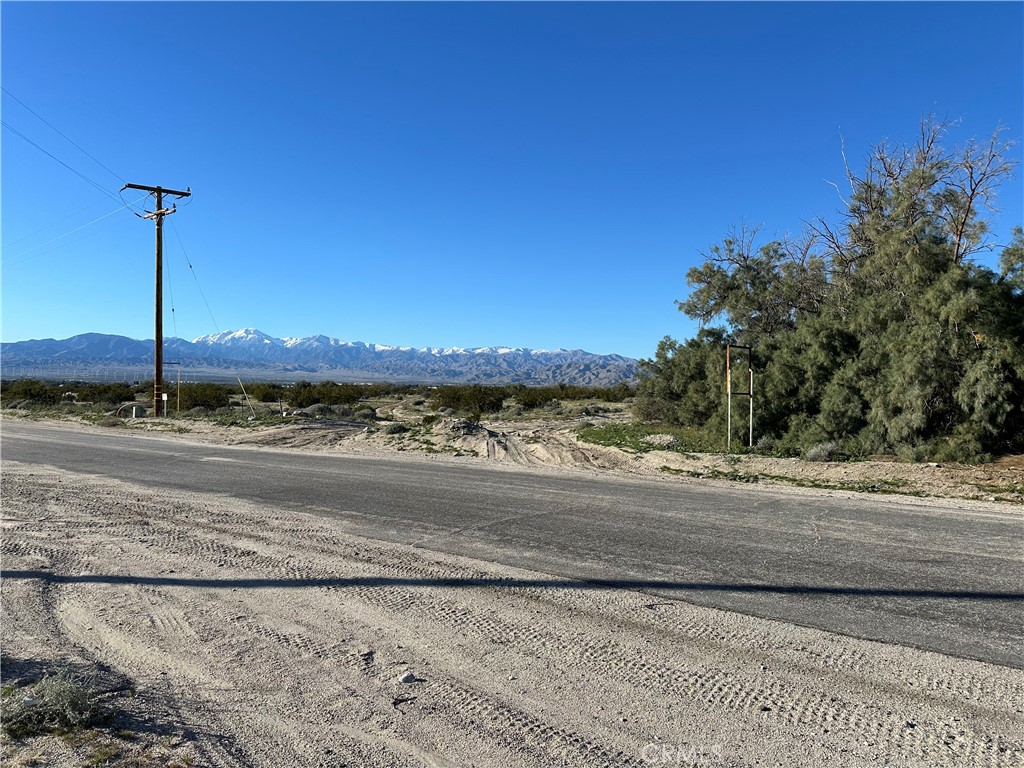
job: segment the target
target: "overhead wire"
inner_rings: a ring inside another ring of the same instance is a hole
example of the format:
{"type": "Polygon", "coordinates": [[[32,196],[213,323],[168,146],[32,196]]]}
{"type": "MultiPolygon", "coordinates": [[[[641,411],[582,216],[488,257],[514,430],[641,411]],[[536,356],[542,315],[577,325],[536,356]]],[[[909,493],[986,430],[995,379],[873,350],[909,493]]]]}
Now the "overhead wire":
{"type": "Polygon", "coordinates": [[[54,160],[115,201],[123,202],[106,188],[74,168],[45,149],[30,139],[5,121],[0,120],[0,124],[46,155],[54,160]]]}
{"type": "Polygon", "coordinates": [[[3,249],[7,249],[21,242],[65,221],[90,208],[94,207],[97,203],[103,201],[95,201],[42,227],[15,240],[3,244],[3,249]]]}
{"type": "MultiPolygon", "coordinates": [[[[134,203],[130,204],[124,201],[124,193],[125,189],[123,187],[118,193],[121,200],[125,207],[130,209],[129,210],[137,216],[141,217],[143,215],[133,209],[134,203]]],[[[135,201],[136,203],[146,199],[154,195],[153,193],[149,193],[135,201]]],[[[143,206],[143,211],[145,211],[145,207],[143,206]]]]}
{"type": "MultiPolygon", "coordinates": [[[[73,146],[117,179],[120,183],[124,185],[124,177],[113,170],[72,139],[5,87],[0,85],[2,91],[73,146]]],[[[112,193],[89,177],[58,158],[9,124],[3,121],[3,125],[21,138],[77,175],[98,189],[113,200],[120,200],[123,207],[135,212],[133,206],[145,198],[141,198],[131,203],[126,202],[122,193],[115,198],[112,193]]],[[[76,214],[69,214],[53,223],[4,245],[5,249],[69,218],[76,214]]],[[[35,250],[82,228],[82,226],[29,250],[35,250]]],[[[87,226],[105,217],[101,217],[83,226],[87,226]]]]}
{"type": "Polygon", "coordinates": [[[173,329],[174,329],[174,338],[178,337],[176,322],[176,310],[173,292],[172,273],[170,266],[169,260],[165,259],[163,261],[164,270],[168,286],[168,290],[170,301],[170,305],[173,329]]]}
{"type": "MultiPolygon", "coordinates": [[[[16,261],[8,262],[7,266],[13,266],[25,262],[41,254],[28,255],[44,247],[73,234],[100,221],[120,212],[124,206],[119,207],[71,230],[33,247],[16,255],[19,257],[16,261]]],[[[6,249],[3,256],[7,256],[6,249]]]]}
{"type": "Polygon", "coordinates": [[[195,281],[198,289],[213,323],[215,330],[220,334],[220,329],[216,321],[211,308],[201,287],[199,280],[176,227],[173,218],[169,219],[172,229],[195,281]]]}
{"type": "MultiPolygon", "coordinates": [[[[25,256],[94,224],[126,208],[139,215],[134,206],[152,195],[145,195],[130,203],[125,201],[122,188],[116,198],[104,187],[57,157],[23,134],[5,121],[0,121],[3,126],[111,198],[120,202],[120,206],[114,210],[80,226],[30,249],[20,255],[25,256]]],[[[125,184],[125,178],[111,169],[48,121],[5,87],[0,86],[1,90],[72,145],[117,179],[120,183],[125,184]]],[[[215,328],[220,331],[192,264],[172,218],[172,228],[215,328]]],[[[165,265],[171,302],[172,322],[177,336],[176,317],[170,266],[165,265]]],[[[55,222],[15,241],[20,242],[74,215],[70,214],[55,222]]],[[[35,256],[29,256],[9,264],[12,266],[28,260],[35,256]]],[[[191,195],[184,206],[192,204],[191,195]]]]}
{"type": "Polygon", "coordinates": [[[124,177],[112,170],[61,131],[12,93],[6,87],[0,86],[0,89],[45,124],[84,154],[107,171],[123,184],[124,182],[124,177]]]}

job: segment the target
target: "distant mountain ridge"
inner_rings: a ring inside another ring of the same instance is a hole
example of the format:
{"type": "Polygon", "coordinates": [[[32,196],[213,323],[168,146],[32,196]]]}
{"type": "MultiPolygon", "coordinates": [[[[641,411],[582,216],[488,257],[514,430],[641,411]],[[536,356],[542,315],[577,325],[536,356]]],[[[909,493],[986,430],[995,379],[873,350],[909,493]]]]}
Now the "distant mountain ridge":
{"type": "MultiPolygon", "coordinates": [[[[636,377],[638,361],[619,355],[600,355],[579,350],[536,350],[508,347],[450,348],[415,348],[346,341],[322,335],[300,338],[276,338],[252,328],[197,337],[192,340],[164,338],[164,361],[181,362],[182,370],[215,378],[242,377],[279,380],[320,379],[440,383],[547,384],[561,383],[606,387],[636,377]]],[[[62,340],[44,339],[0,344],[0,363],[3,377],[53,376],[53,371],[69,371],[63,378],[74,378],[72,370],[82,371],[78,378],[95,378],[114,368],[139,370],[142,378],[150,378],[153,355],[153,340],[136,340],[121,336],[87,333],[62,340]]]]}

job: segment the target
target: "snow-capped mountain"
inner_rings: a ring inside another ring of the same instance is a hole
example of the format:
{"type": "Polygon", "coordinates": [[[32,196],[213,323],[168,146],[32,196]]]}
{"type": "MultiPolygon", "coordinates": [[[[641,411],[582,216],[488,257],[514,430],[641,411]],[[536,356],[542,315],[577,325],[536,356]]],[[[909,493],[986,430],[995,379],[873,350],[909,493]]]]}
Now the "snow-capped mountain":
{"type": "MultiPolygon", "coordinates": [[[[191,341],[174,338],[164,339],[164,360],[180,362],[183,369],[227,376],[288,380],[309,379],[414,381],[430,383],[453,382],[608,385],[636,377],[636,360],[617,355],[598,355],[579,350],[535,350],[499,346],[475,348],[411,348],[342,340],[322,335],[300,338],[276,338],[251,328],[202,336],[191,341]]],[[[31,340],[0,345],[3,377],[52,375],[54,370],[75,369],[93,376],[105,369],[120,367],[138,368],[147,379],[144,366],[153,362],[152,342],[99,334],[86,334],[63,340],[31,340]]]]}

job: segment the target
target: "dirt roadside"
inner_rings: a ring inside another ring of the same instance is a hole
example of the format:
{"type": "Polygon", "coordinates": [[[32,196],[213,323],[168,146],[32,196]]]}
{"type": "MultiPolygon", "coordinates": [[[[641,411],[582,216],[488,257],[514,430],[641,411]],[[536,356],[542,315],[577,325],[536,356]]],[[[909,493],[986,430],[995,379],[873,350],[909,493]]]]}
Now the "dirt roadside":
{"type": "Polygon", "coordinates": [[[1018,766],[1024,758],[1024,672],[866,641],[617,590],[531,584],[539,574],[343,534],[324,518],[213,497],[156,492],[140,486],[5,461],[2,476],[3,539],[2,640],[5,698],[50,665],[94,670],[117,717],[88,738],[45,736],[2,743],[4,765],[461,766],[729,765],[734,766],[1018,766]]]}
{"type": "MultiPolygon", "coordinates": [[[[579,437],[580,427],[628,424],[632,419],[626,411],[569,418],[492,418],[478,424],[447,416],[427,425],[428,410],[405,397],[380,408],[389,418],[369,425],[325,419],[308,419],[230,427],[203,419],[143,419],[118,421],[119,428],[137,433],[201,443],[339,455],[384,456],[484,464],[496,468],[529,467],[532,471],[609,473],[675,482],[697,482],[704,485],[756,484],[804,493],[838,497],[872,493],[898,497],[907,503],[950,504],[964,508],[1016,509],[1024,514],[1024,456],[1005,456],[981,465],[901,462],[893,456],[864,461],[808,461],[750,454],[730,455],[673,450],[671,434],[650,434],[641,450],[586,442],[579,437]]],[[[48,422],[82,430],[111,430],[71,418],[48,422]]],[[[3,418],[28,418],[22,413],[6,409],[3,418]]]]}

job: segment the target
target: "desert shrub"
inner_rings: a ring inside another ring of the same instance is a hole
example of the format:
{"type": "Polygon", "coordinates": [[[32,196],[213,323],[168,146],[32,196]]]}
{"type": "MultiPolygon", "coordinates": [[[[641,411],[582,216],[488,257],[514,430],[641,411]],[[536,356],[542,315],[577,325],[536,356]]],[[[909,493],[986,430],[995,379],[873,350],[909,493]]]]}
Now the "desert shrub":
{"type": "Polygon", "coordinates": [[[832,441],[827,441],[814,446],[807,451],[805,457],[807,461],[818,462],[822,462],[835,461],[843,456],[842,448],[839,443],[832,441]]]}
{"type": "Polygon", "coordinates": [[[393,394],[394,385],[371,385],[336,383],[330,380],[316,383],[305,381],[297,382],[291,389],[283,390],[283,397],[292,407],[303,408],[316,404],[337,405],[354,404],[365,398],[381,397],[393,394]]]}
{"type": "Polygon", "coordinates": [[[777,439],[768,435],[766,435],[761,437],[756,441],[753,452],[762,455],[771,455],[775,453],[777,449],[778,443],[777,439]]]}
{"type": "Polygon", "coordinates": [[[480,385],[452,385],[440,387],[432,393],[431,399],[434,410],[450,409],[454,412],[485,413],[495,413],[501,410],[504,400],[508,393],[507,387],[487,387],[480,385]]]}
{"type": "Polygon", "coordinates": [[[435,423],[440,418],[440,414],[428,414],[423,417],[421,423],[424,427],[428,427],[435,423]]]}
{"type": "Polygon", "coordinates": [[[563,383],[555,386],[528,387],[524,385],[517,385],[510,388],[510,394],[515,397],[518,404],[528,409],[538,408],[547,405],[553,401],[600,400],[610,402],[620,402],[634,395],[631,389],[626,383],[604,388],[569,385],[563,383]]]}
{"type": "MultiPolygon", "coordinates": [[[[180,407],[182,411],[187,411],[197,407],[216,409],[228,407],[230,400],[231,390],[227,386],[209,382],[197,382],[199,383],[183,384],[180,389],[180,407]]],[[[176,398],[177,387],[165,388],[170,398],[176,398]]]]}
{"type": "Polygon", "coordinates": [[[356,411],[354,414],[355,418],[365,421],[372,421],[376,420],[377,416],[376,410],[370,406],[356,411]]]}
{"type": "Polygon", "coordinates": [[[89,384],[81,385],[78,389],[78,401],[85,401],[109,403],[119,403],[135,399],[135,388],[125,383],[106,383],[102,384],[89,384]]]}
{"type": "Polygon", "coordinates": [[[37,682],[11,696],[11,702],[5,702],[3,729],[7,735],[13,738],[21,738],[88,725],[99,721],[105,713],[98,697],[98,693],[88,680],[68,670],[59,670],[54,673],[46,675],[37,682]]]}
{"type": "Polygon", "coordinates": [[[515,395],[517,403],[527,409],[537,408],[548,404],[557,400],[557,388],[553,387],[543,387],[527,388],[525,387],[516,391],[515,395]]]}
{"type": "Polygon", "coordinates": [[[405,433],[409,431],[409,427],[403,424],[397,423],[391,424],[384,427],[383,432],[388,435],[393,435],[405,433]]]}
{"type": "Polygon", "coordinates": [[[254,382],[245,384],[245,389],[251,399],[260,402],[276,402],[279,400],[287,399],[285,388],[277,384],[265,382],[254,382]]]}
{"type": "Polygon", "coordinates": [[[0,382],[0,399],[5,405],[9,402],[20,401],[29,401],[41,405],[54,405],[61,401],[65,391],[54,383],[31,379],[15,379],[0,382]]]}
{"type": "Polygon", "coordinates": [[[600,426],[582,426],[577,433],[581,441],[602,445],[615,447],[634,452],[641,453],[660,448],[682,452],[694,451],[707,452],[721,451],[724,447],[722,437],[710,434],[698,429],[634,423],[635,424],[608,424],[600,426]]]}

